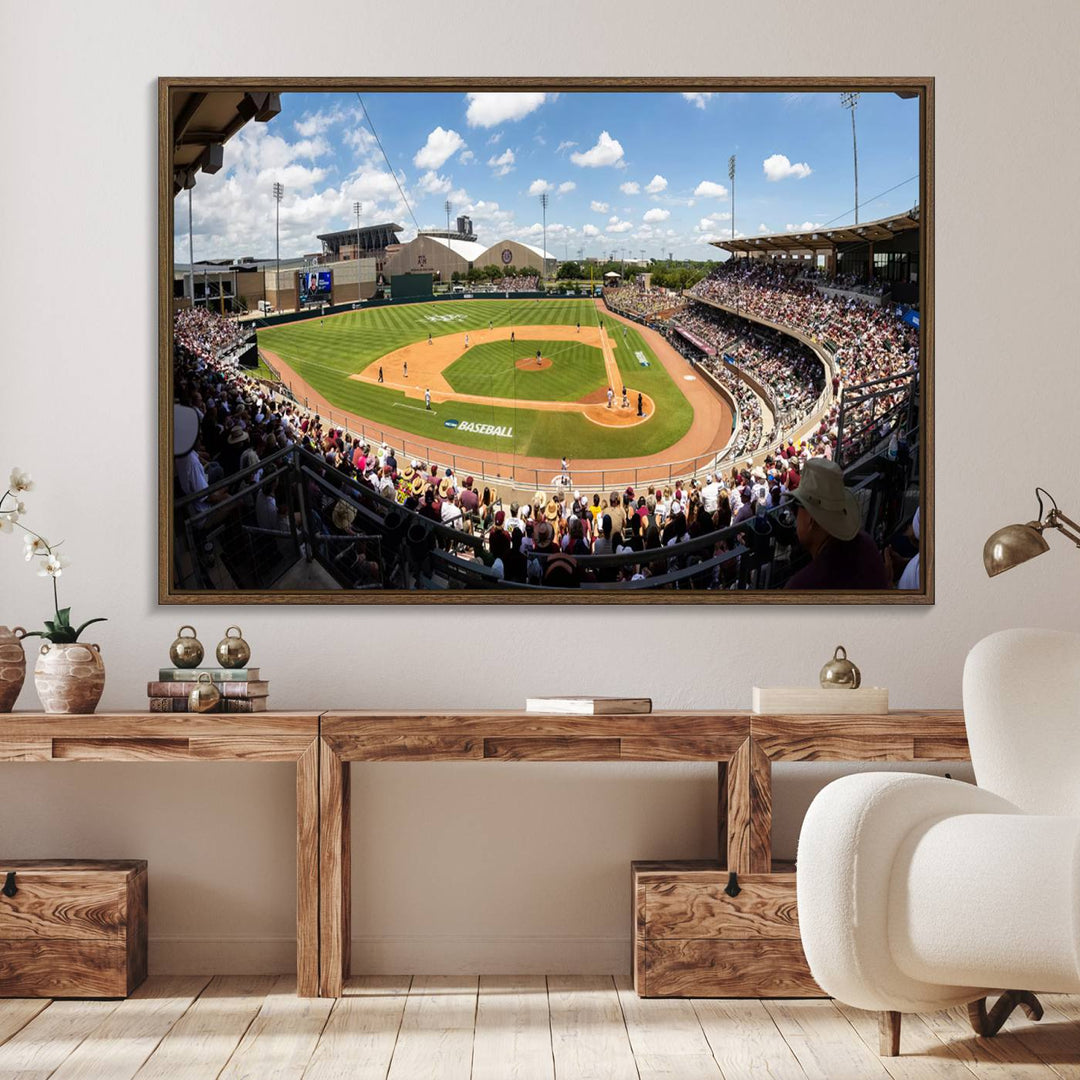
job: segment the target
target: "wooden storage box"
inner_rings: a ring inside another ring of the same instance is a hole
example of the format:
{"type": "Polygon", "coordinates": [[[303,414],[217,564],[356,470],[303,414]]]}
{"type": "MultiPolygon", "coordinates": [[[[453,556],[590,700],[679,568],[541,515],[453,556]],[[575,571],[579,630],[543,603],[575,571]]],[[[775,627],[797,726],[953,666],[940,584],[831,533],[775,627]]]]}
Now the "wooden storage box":
{"type": "Polygon", "coordinates": [[[17,860],[0,863],[0,997],[51,997],[116,998],[128,996],[147,976],[147,862],[143,860],[94,861],[60,860],[17,860]]]}
{"type": "Polygon", "coordinates": [[[798,927],[794,864],[774,862],[771,873],[738,875],[738,895],[728,896],[729,873],[715,862],[697,861],[633,862],[632,871],[634,915],[633,968],[635,990],[641,997],[825,997],[811,975],[803,953],[798,927]]]}

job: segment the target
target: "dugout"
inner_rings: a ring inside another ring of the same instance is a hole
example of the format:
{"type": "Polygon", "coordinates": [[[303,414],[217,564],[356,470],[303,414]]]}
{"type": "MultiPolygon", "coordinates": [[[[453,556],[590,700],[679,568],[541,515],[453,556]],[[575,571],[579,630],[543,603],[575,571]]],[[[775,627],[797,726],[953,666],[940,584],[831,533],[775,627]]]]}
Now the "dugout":
{"type": "Polygon", "coordinates": [[[433,291],[434,273],[407,273],[391,276],[391,294],[394,300],[422,297],[433,297],[433,291]]]}

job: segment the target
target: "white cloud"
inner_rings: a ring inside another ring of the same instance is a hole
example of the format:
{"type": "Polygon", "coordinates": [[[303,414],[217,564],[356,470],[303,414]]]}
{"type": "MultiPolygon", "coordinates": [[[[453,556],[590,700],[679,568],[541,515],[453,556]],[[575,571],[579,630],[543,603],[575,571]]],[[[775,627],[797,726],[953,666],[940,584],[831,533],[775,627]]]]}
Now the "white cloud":
{"type": "Polygon", "coordinates": [[[570,159],[574,164],[583,167],[601,167],[618,165],[623,159],[623,149],[620,143],[605,130],[600,133],[597,143],[587,151],[571,153],[570,159]]]}
{"type": "Polygon", "coordinates": [[[703,217],[695,227],[695,231],[702,232],[708,232],[715,228],[716,222],[712,219],[708,217],[703,217]]]}
{"type": "MultiPolygon", "coordinates": [[[[269,134],[266,125],[251,124],[225,145],[223,167],[217,174],[200,176],[198,197],[193,201],[196,258],[233,257],[272,251],[274,211],[272,184],[276,181],[285,184],[285,198],[281,205],[281,255],[288,258],[311,251],[315,233],[355,226],[354,201],[363,202],[362,223],[404,219],[408,212],[399,194],[394,176],[380,164],[365,159],[350,174],[327,187],[329,171],[315,162],[326,150],[320,138],[305,138],[292,143],[279,135],[269,134]]],[[[186,213],[178,234],[179,249],[186,253],[186,213]]]]}
{"type": "Polygon", "coordinates": [[[577,141],[571,140],[563,140],[558,145],[556,149],[556,153],[561,153],[578,145],[577,141]]]}
{"type": "Polygon", "coordinates": [[[645,190],[648,193],[654,195],[664,191],[668,186],[668,180],[659,174],[656,174],[650,182],[646,185],[645,190]]]}
{"type": "Polygon", "coordinates": [[[499,203],[480,200],[474,203],[470,202],[463,205],[460,213],[470,216],[478,232],[505,232],[512,223],[514,216],[511,211],[501,209],[499,203]]]}
{"type": "Polygon", "coordinates": [[[469,164],[475,160],[475,156],[472,150],[466,149],[459,155],[458,160],[460,164],[469,164]]]}
{"type": "Polygon", "coordinates": [[[620,189],[624,194],[631,195],[636,195],[640,193],[640,186],[637,182],[629,181],[620,185],[620,189]]]}
{"type": "Polygon", "coordinates": [[[558,194],[565,194],[573,191],[576,187],[576,183],[572,181],[566,181],[559,184],[558,189],[558,194]]]}
{"type": "Polygon", "coordinates": [[[510,92],[506,93],[470,93],[465,96],[469,102],[466,117],[469,127],[490,128],[506,121],[515,121],[523,118],[557,96],[553,94],[528,92],[521,93],[510,92]]]}
{"type": "Polygon", "coordinates": [[[376,141],[374,135],[366,128],[362,126],[357,126],[344,132],[343,137],[343,142],[354,149],[359,154],[364,154],[376,147],[376,141]]]}
{"type": "Polygon", "coordinates": [[[585,224],[582,228],[583,235],[591,238],[600,235],[600,229],[592,224],[585,224]]]}
{"type": "Polygon", "coordinates": [[[704,110],[708,101],[715,95],[711,92],[683,92],[682,97],[688,102],[700,109],[704,110]]]}
{"type": "Polygon", "coordinates": [[[790,224],[785,225],[785,231],[797,233],[814,231],[823,227],[821,223],[809,221],[805,221],[801,224],[790,224]]]}
{"type": "Polygon", "coordinates": [[[494,145],[498,144],[502,137],[503,132],[497,131],[492,134],[487,140],[487,145],[494,145]]]}
{"type": "Polygon", "coordinates": [[[347,118],[347,114],[344,109],[337,107],[331,110],[319,110],[313,113],[306,113],[302,119],[294,122],[294,127],[297,133],[303,137],[308,138],[323,133],[332,126],[347,118]]]}
{"type": "Polygon", "coordinates": [[[440,125],[428,134],[426,144],[413,156],[413,161],[416,166],[423,169],[440,169],[450,157],[465,147],[465,140],[454,130],[444,130],[440,125]]]}
{"type": "Polygon", "coordinates": [[[590,207],[591,211],[597,213],[607,213],[610,207],[608,203],[595,200],[591,200],[590,207]]]}
{"type": "Polygon", "coordinates": [[[515,163],[515,156],[512,149],[508,148],[500,155],[491,157],[487,163],[494,171],[495,177],[501,177],[506,175],[513,170],[515,163]]]}
{"type": "Polygon", "coordinates": [[[758,227],[758,232],[761,234],[767,234],[771,231],[768,226],[764,223],[760,223],[758,227]]]}
{"type": "Polygon", "coordinates": [[[650,224],[666,220],[670,217],[670,211],[665,209],[654,207],[646,212],[643,216],[643,221],[650,224]]]}
{"type": "Polygon", "coordinates": [[[695,196],[704,197],[723,198],[728,196],[728,189],[723,185],[713,181],[703,180],[697,186],[694,191],[695,196]]]}
{"type": "Polygon", "coordinates": [[[417,183],[417,189],[426,194],[444,194],[450,191],[452,183],[449,177],[440,175],[433,170],[429,170],[420,177],[417,183]]]}
{"type": "Polygon", "coordinates": [[[547,180],[538,178],[531,183],[528,190],[529,196],[536,196],[554,191],[554,186],[547,180]]]}
{"type": "Polygon", "coordinates": [[[774,182],[791,177],[801,179],[811,174],[811,169],[807,163],[792,163],[787,156],[780,154],[774,154],[763,161],[763,169],[767,179],[774,182]]]}
{"type": "Polygon", "coordinates": [[[620,221],[617,216],[612,216],[609,220],[606,230],[607,232],[616,234],[628,232],[634,228],[633,223],[626,220],[620,221]]]}

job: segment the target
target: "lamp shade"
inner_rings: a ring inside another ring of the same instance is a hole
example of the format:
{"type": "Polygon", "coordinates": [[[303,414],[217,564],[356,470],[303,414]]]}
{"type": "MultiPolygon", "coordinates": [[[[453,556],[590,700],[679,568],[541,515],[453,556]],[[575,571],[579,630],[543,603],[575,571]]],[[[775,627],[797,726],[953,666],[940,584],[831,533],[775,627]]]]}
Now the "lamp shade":
{"type": "Polygon", "coordinates": [[[987,540],[984,546],[983,556],[984,566],[989,577],[993,577],[1013,567],[1029,560],[1049,550],[1049,546],[1042,535],[1041,529],[1035,521],[1027,524],[1012,524],[995,531],[987,540]]]}

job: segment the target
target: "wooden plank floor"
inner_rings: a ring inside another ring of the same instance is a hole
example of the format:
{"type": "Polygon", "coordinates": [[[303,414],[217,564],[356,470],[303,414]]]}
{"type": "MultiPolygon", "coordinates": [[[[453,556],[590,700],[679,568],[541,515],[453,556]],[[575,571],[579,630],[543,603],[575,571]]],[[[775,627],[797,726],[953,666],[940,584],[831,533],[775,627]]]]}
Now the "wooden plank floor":
{"type": "Polygon", "coordinates": [[[293,976],[153,977],[124,1002],[0,1000],[0,1080],[470,1080],[969,1080],[1080,1080],[1080,997],[1044,995],[1045,1018],[1036,1024],[1016,1013],[996,1039],[980,1041],[968,1029],[963,1009],[904,1019],[901,1058],[878,1058],[876,1017],[827,1000],[713,1000],[639,999],[626,976],[369,976],[350,979],[342,1000],[296,998],[293,976]]]}

